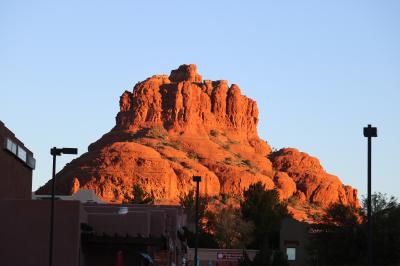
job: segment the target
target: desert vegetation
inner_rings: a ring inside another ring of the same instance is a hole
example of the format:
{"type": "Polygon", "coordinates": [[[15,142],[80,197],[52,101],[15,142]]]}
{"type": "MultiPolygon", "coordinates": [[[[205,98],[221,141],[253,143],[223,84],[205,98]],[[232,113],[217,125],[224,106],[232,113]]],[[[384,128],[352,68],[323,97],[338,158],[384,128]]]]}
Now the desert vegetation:
{"type": "Polygon", "coordinates": [[[132,189],[132,194],[125,194],[125,201],[126,203],[137,204],[154,204],[155,198],[153,197],[155,196],[150,193],[145,192],[142,187],[138,184],[135,184],[132,189]]]}
{"type": "MultiPolygon", "coordinates": [[[[260,182],[250,186],[248,189],[243,192],[243,196],[223,193],[216,197],[200,197],[199,219],[199,246],[205,248],[247,248],[258,249],[261,251],[254,261],[244,259],[240,265],[287,265],[286,259],[279,251],[279,231],[281,222],[283,218],[289,216],[285,205],[279,201],[277,191],[268,189],[260,182]]],[[[186,238],[190,247],[194,246],[194,235],[193,230],[194,226],[195,194],[193,190],[187,194],[182,196],[180,201],[188,217],[188,221],[193,221],[184,230],[186,238]]]]}
{"type": "Polygon", "coordinates": [[[146,137],[151,138],[162,139],[166,139],[168,135],[168,133],[164,127],[160,125],[156,125],[148,129],[145,135],[146,137]]]}
{"type": "MultiPolygon", "coordinates": [[[[309,243],[310,265],[314,266],[319,265],[333,266],[340,265],[367,265],[367,238],[366,201],[364,198],[362,208],[358,209],[338,203],[334,204],[327,208],[325,214],[320,217],[321,224],[315,226],[319,229],[319,234],[309,235],[309,243]]],[[[389,197],[384,194],[377,193],[372,196],[372,214],[374,245],[374,265],[399,265],[400,257],[400,206],[397,200],[393,197],[389,197]]]]}

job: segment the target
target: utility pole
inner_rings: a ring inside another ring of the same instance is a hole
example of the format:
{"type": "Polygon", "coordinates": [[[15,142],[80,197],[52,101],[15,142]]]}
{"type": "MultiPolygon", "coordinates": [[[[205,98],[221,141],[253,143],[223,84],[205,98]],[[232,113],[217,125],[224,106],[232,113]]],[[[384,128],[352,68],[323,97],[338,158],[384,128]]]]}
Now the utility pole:
{"type": "Polygon", "coordinates": [[[194,262],[194,266],[198,266],[198,231],[199,215],[198,210],[199,212],[199,184],[201,181],[201,176],[193,176],[193,181],[196,182],[196,195],[195,214],[195,251],[194,262]]]}
{"type": "Polygon", "coordinates": [[[59,148],[53,147],[50,151],[50,153],[53,157],[52,181],[51,205],[50,214],[50,223],[49,244],[49,266],[53,266],[53,251],[54,219],[54,211],[55,189],[56,167],[56,156],[61,156],[61,154],[76,154],[78,153],[78,149],[74,148],[59,148]]]}
{"type": "Polygon", "coordinates": [[[368,127],[364,127],[363,132],[365,137],[369,138],[368,139],[368,185],[367,208],[367,215],[368,237],[368,264],[369,266],[373,266],[373,240],[372,219],[372,215],[371,188],[371,164],[372,158],[371,160],[372,146],[372,137],[377,137],[377,127],[372,127],[369,123],[368,127]]]}

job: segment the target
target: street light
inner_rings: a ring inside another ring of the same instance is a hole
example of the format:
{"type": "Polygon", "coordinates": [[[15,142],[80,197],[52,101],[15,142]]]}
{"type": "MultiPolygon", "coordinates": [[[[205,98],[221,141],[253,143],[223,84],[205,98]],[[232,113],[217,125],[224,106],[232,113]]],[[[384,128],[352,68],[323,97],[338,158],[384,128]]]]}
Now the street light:
{"type": "Polygon", "coordinates": [[[52,181],[52,188],[51,201],[50,222],[50,227],[49,248],[49,266],[52,266],[53,248],[53,240],[54,220],[54,207],[55,187],[55,183],[56,161],[56,156],[61,156],[61,154],[77,154],[79,149],[75,148],[59,148],[53,147],[50,151],[50,153],[53,157],[52,181]]]}
{"type": "Polygon", "coordinates": [[[364,127],[363,131],[364,137],[368,137],[368,186],[367,207],[367,214],[368,236],[368,265],[371,266],[373,265],[373,253],[372,238],[373,234],[372,229],[371,208],[371,154],[371,138],[373,137],[377,137],[377,127],[372,127],[369,123],[368,127],[364,127]]]}
{"type": "Polygon", "coordinates": [[[197,266],[198,266],[198,224],[199,216],[198,212],[199,206],[199,184],[201,181],[201,176],[193,176],[193,181],[196,182],[196,196],[195,215],[195,248],[194,265],[197,266]]]}

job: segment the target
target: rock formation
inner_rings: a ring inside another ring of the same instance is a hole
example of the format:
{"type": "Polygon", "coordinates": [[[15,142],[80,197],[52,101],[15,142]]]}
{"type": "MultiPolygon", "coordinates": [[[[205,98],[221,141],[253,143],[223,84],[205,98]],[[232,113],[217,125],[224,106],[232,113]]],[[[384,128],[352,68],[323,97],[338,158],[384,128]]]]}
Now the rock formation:
{"type": "Polygon", "coordinates": [[[291,182],[294,182],[299,193],[296,195],[299,200],[305,199],[309,201],[323,206],[327,206],[331,203],[340,202],[346,205],[351,205],[358,207],[357,191],[349,186],[344,186],[337,176],[326,173],[320,164],[319,160],[295,149],[292,148],[282,149],[271,154],[270,158],[273,164],[274,169],[278,171],[283,172],[289,176],[285,178],[282,182],[284,185],[279,185],[280,178],[278,181],[278,189],[283,186],[285,191],[288,192],[294,191],[291,182]],[[305,194],[303,196],[299,194],[305,194]]]}
{"type": "MultiPolygon", "coordinates": [[[[177,203],[180,196],[193,189],[192,175],[200,175],[204,178],[201,184],[201,193],[211,195],[222,193],[239,194],[251,184],[261,180],[269,189],[276,188],[279,192],[281,200],[294,199],[305,204],[313,203],[323,207],[335,202],[358,206],[357,191],[349,186],[344,186],[337,177],[325,172],[317,159],[293,149],[283,149],[272,153],[269,144],[259,138],[257,131],[258,109],[255,101],[241,94],[240,88],[235,84],[230,85],[224,80],[213,81],[205,80],[197,72],[196,65],[182,65],[177,70],[173,70],[170,75],[156,75],[136,84],[132,91],[125,91],[120,98],[120,110],[116,117],[116,126],[108,133],[90,145],[87,152],[64,167],[57,175],[57,194],[68,194],[79,188],[94,189],[97,195],[109,202],[118,203],[130,198],[134,184],[139,183],[148,193],[152,193],[160,203],[177,203]]],[[[50,183],[46,183],[37,193],[49,193],[50,183]]]]}

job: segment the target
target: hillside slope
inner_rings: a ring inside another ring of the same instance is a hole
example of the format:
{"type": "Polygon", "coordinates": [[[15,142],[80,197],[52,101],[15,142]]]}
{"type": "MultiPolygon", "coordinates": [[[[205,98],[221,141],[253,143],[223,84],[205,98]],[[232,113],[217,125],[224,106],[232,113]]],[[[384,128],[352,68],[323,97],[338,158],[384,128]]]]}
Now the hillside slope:
{"type": "MultiPolygon", "coordinates": [[[[212,81],[203,79],[197,72],[195,65],[182,65],[168,75],[156,75],[136,84],[132,91],[125,91],[120,98],[120,111],[117,115],[115,127],[94,143],[90,144],[87,152],[64,167],[57,175],[57,194],[71,194],[80,187],[94,189],[97,195],[109,202],[121,203],[131,196],[133,184],[138,183],[148,192],[153,194],[159,202],[168,204],[177,203],[179,196],[193,189],[192,175],[201,175],[203,179],[201,183],[201,193],[212,196],[221,193],[239,194],[251,184],[260,181],[270,188],[275,188],[279,191],[281,200],[294,200],[304,207],[310,205],[323,207],[335,202],[358,206],[357,191],[351,187],[343,185],[338,177],[326,173],[317,159],[295,149],[283,149],[272,153],[269,145],[259,138],[257,131],[258,109],[255,101],[241,94],[240,88],[235,84],[230,85],[224,80],[212,81]]],[[[50,183],[48,182],[37,191],[37,193],[49,193],[50,183]]],[[[304,219],[304,213],[294,215],[299,219],[304,219]]],[[[296,212],[294,207],[291,212],[296,212]]]]}

